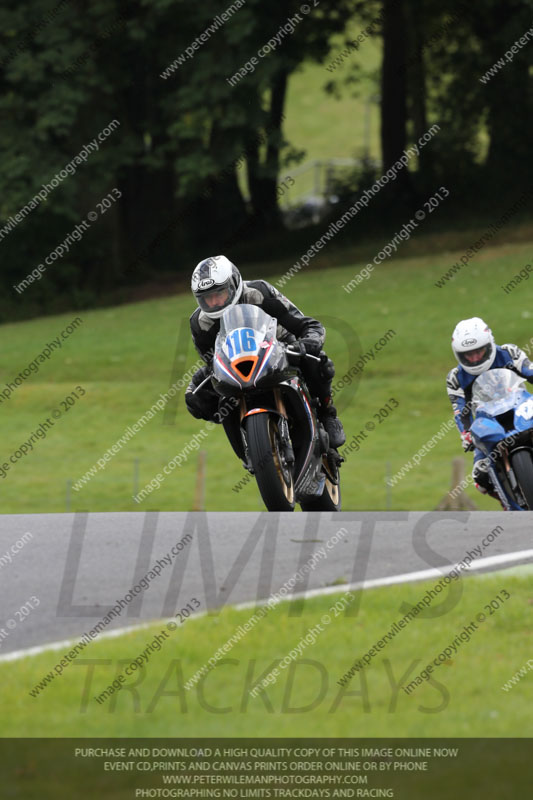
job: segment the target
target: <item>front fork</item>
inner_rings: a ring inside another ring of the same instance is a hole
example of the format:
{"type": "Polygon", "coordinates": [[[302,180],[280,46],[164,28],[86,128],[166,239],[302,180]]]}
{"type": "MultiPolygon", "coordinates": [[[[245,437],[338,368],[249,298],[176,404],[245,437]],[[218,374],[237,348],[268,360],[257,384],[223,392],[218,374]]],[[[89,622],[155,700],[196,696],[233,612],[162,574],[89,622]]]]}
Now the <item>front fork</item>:
{"type": "MultiPolygon", "coordinates": [[[[488,471],[490,477],[503,506],[507,510],[523,510],[512,498],[508,496],[503,487],[502,482],[493,464],[493,451],[489,457],[491,461],[488,471]]],[[[502,448],[499,452],[506,474],[507,480],[513,493],[520,492],[514,473],[511,467],[507,450],[502,448]]]]}
{"type": "MultiPolygon", "coordinates": [[[[270,413],[278,415],[278,429],[280,436],[280,447],[281,453],[289,469],[294,465],[295,457],[290,437],[287,414],[281,391],[277,387],[273,391],[276,407],[276,411],[263,407],[259,413],[270,413]]],[[[243,421],[249,412],[246,407],[245,399],[241,395],[240,402],[240,415],[241,431],[247,464],[247,468],[252,472],[248,451],[248,446],[243,421]]]]}
{"type": "MultiPolygon", "coordinates": [[[[282,395],[279,389],[275,388],[273,391],[276,407],[277,410],[280,416],[286,420],[287,420],[287,414],[285,406],[282,395]]],[[[246,405],[245,399],[243,395],[241,395],[240,400],[240,420],[241,424],[248,411],[246,405]]],[[[267,409],[263,409],[266,411],[267,409]]]]}
{"type": "Polygon", "coordinates": [[[278,429],[280,434],[282,452],[286,461],[289,466],[293,465],[295,461],[295,456],[290,437],[287,414],[285,404],[280,389],[276,388],[273,392],[279,417],[278,429]]]}
{"type": "Polygon", "coordinates": [[[503,489],[500,479],[494,467],[490,466],[488,470],[488,473],[494,487],[502,504],[506,510],[511,510],[511,506],[510,501],[503,489]]]}

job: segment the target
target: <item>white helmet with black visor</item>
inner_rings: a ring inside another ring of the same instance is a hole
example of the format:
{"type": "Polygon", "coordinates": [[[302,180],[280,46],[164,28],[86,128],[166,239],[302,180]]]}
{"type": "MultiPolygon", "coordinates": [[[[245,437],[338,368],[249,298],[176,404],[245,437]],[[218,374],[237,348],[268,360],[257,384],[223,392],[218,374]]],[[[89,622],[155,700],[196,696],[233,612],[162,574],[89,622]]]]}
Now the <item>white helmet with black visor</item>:
{"type": "Polygon", "coordinates": [[[209,317],[213,319],[221,317],[225,310],[236,304],[242,295],[243,283],[240,273],[236,266],[224,256],[210,257],[199,262],[192,274],[191,288],[201,310],[209,317]]]}
{"type": "Polygon", "coordinates": [[[481,318],[476,317],[458,322],[452,336],[452,349],[458,362],[465,371],[472,375],[480,375],[491,367],[496,357],[496,344],[491,330],[481,318]]]}

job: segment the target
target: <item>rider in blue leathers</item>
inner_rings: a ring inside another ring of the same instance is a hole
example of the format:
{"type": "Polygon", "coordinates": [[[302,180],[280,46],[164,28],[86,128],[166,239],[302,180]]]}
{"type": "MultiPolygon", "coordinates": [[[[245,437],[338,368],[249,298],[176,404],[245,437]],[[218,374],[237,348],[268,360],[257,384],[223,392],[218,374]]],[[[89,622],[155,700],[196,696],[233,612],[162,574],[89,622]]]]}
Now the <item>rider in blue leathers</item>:
{"type": "Polygon", "coordinates": [[[464,451],[474,450],[474,462],[472,474],[476,487],[480,492],[498,498],[488,474],[489,460],[482,451],[474,447],[470,430],[472,419],[470,408],[472,393],[472,386],[477,376],[490,369],[507,368],[526,378],[528,382],[533,383],[533,365],[522,350],[515,344],[496,345],[492,332],[482,319],[476,317],[459,322],[452,335],[452,349],[459,364],[448,373],[446,381],[448,395],[454,409],[455,421],[461,437],[464,451]]]}

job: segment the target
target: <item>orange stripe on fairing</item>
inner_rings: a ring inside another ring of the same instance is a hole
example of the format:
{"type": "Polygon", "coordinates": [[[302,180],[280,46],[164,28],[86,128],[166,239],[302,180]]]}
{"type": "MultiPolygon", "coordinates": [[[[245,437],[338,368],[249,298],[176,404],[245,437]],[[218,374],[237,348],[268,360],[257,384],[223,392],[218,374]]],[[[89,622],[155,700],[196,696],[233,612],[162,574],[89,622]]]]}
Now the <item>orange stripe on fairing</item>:
{"type": "Polygon", "coordinates": [[[243,418],[256,414],[261,413],[269,413],[268,409],[260,408],[256,408],[246,413],[243,418]]]}

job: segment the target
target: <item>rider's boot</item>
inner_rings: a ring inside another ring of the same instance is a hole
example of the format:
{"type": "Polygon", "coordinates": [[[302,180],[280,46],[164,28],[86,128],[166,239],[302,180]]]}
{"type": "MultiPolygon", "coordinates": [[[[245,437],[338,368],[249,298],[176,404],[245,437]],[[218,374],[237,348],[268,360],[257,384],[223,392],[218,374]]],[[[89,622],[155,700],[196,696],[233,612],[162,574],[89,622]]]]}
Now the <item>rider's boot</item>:
{"type": "Polygon", "coordinates": [[[345,433],[341,422],[337,415],[337,411],[335,407],[331,402],[329,397],[329,401],[327,404],[321,403],[318,412],[319,418],[328,434],[329,438],[330,447],[337,449],[343,445],[346,441],[345,433]]]}
{"type": "Polygon", "coordinates": [[[500,497],[496,492],[492,483],[487,473],[484,473],[477,476],[477,480],[481,482],[475,482],[475,488],[481,493],[489,496],[498,501],[502,507],[503,510],[507,510],[500,497]]]}

